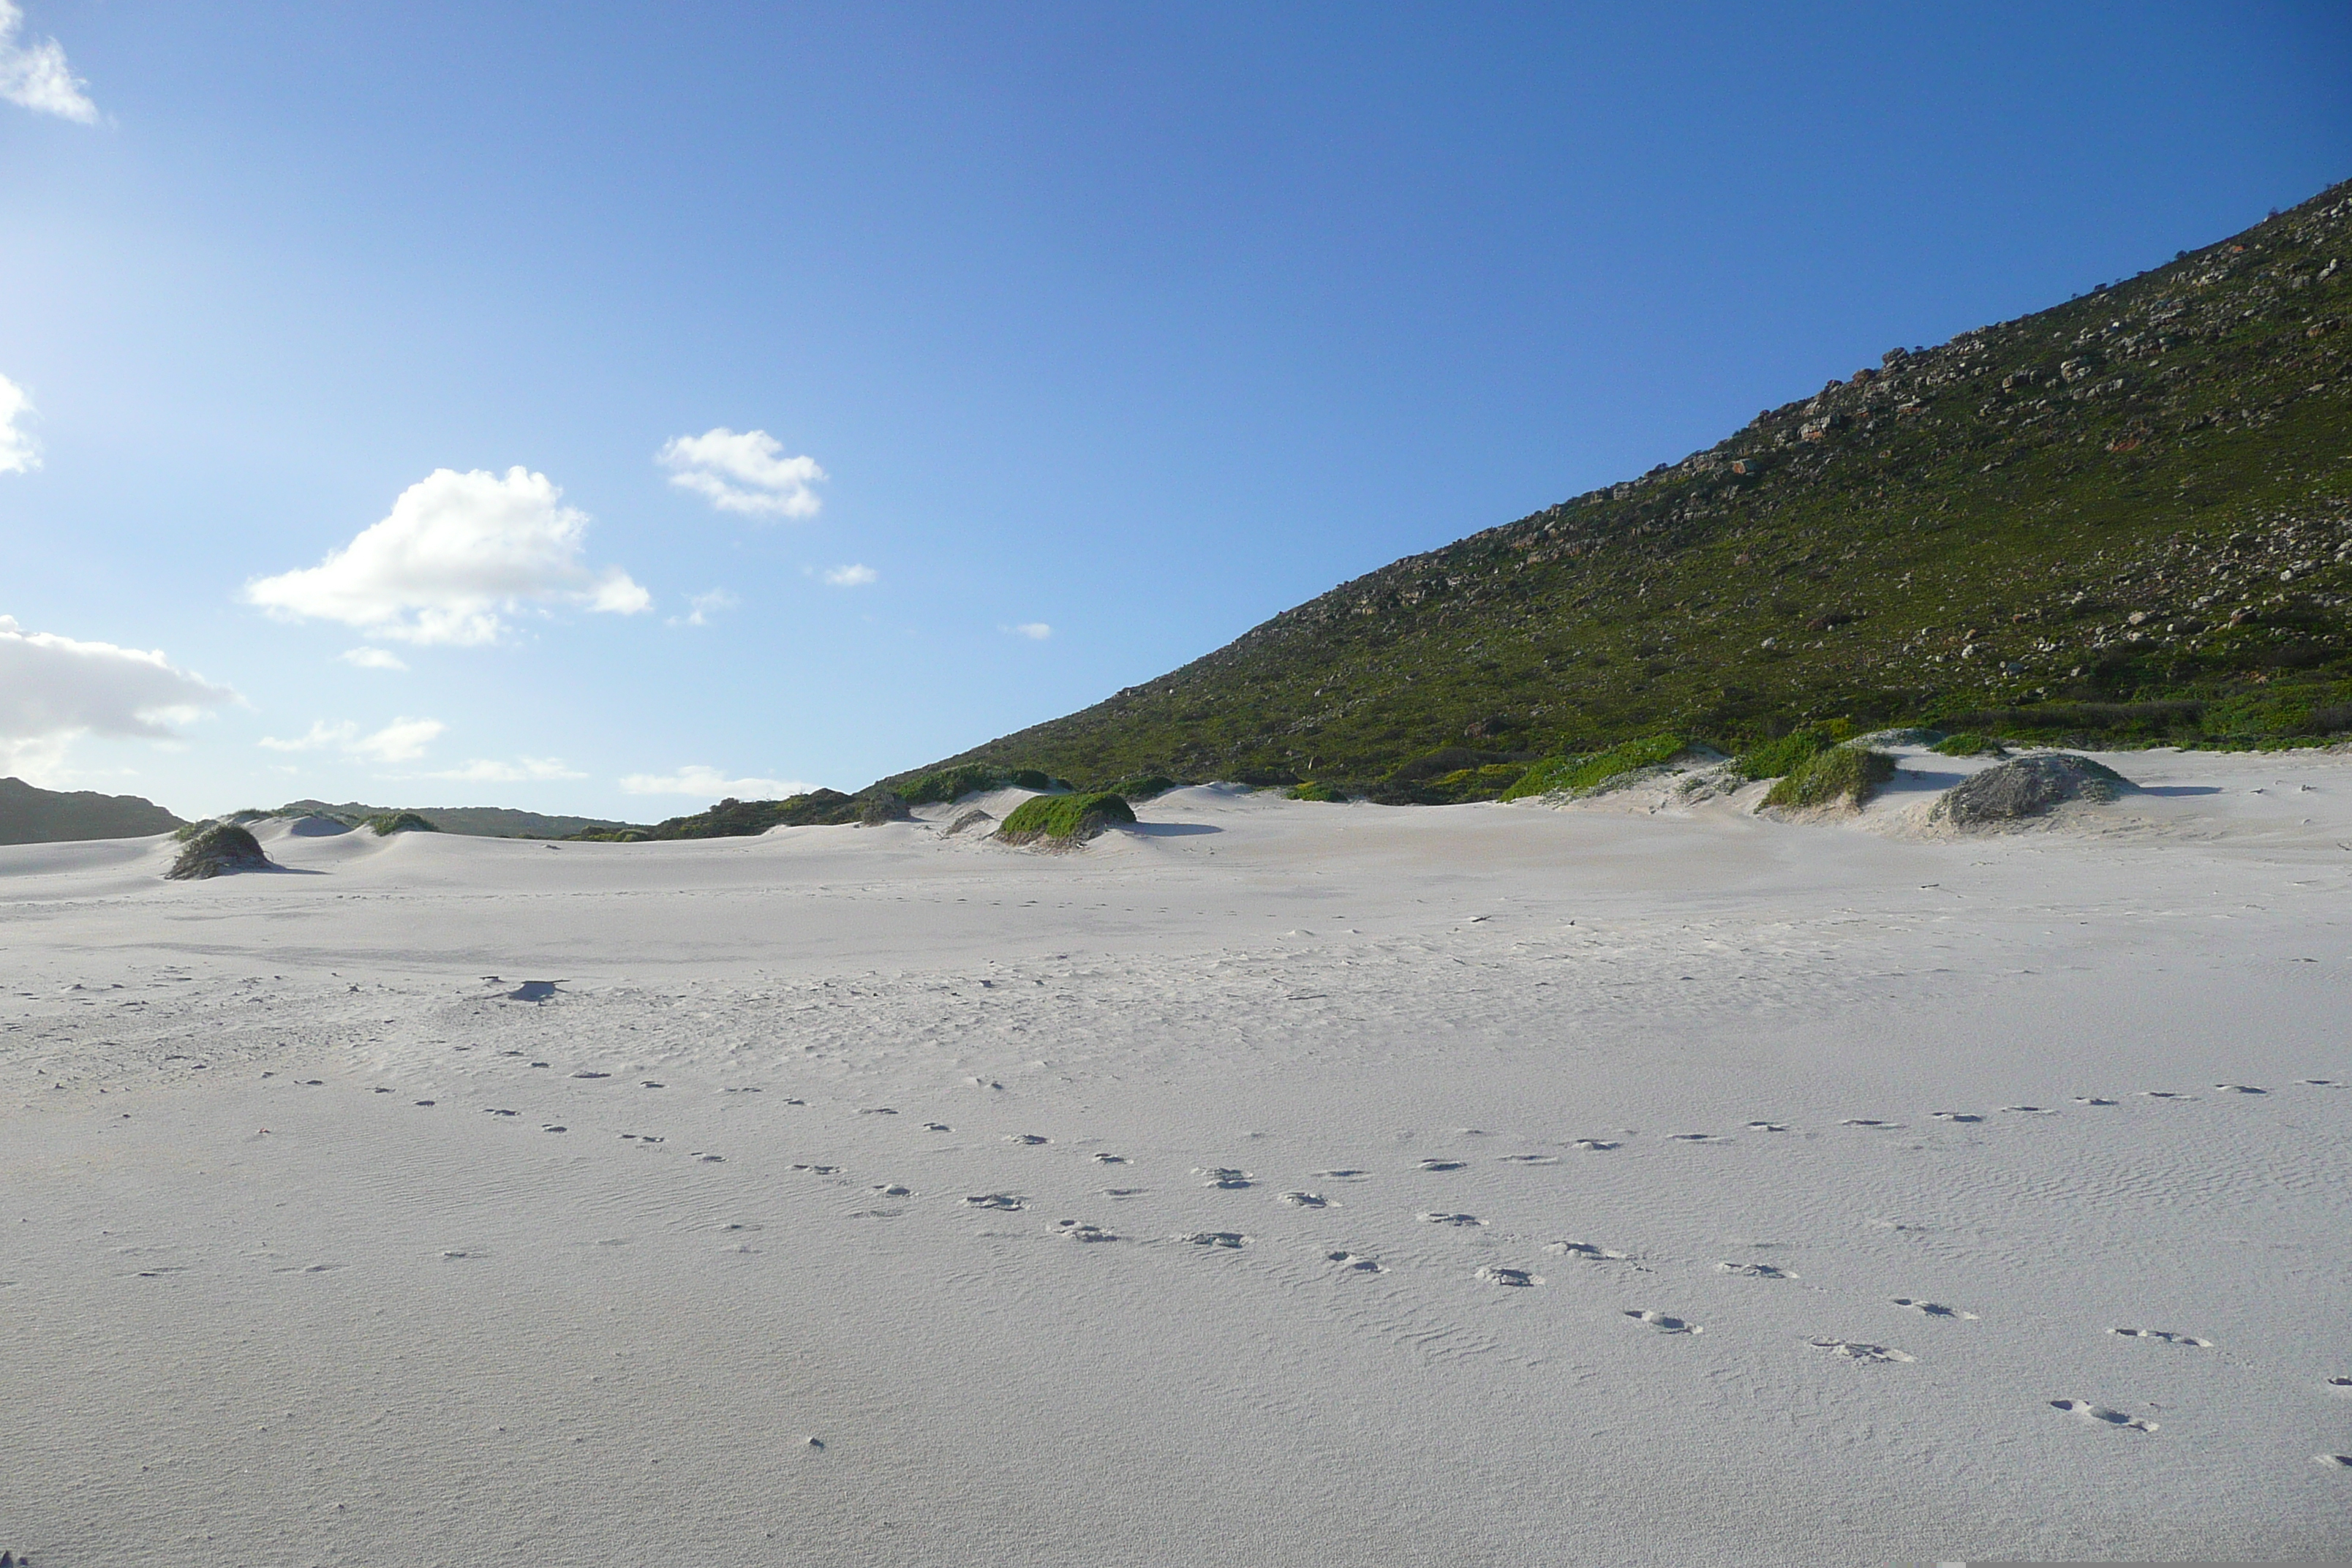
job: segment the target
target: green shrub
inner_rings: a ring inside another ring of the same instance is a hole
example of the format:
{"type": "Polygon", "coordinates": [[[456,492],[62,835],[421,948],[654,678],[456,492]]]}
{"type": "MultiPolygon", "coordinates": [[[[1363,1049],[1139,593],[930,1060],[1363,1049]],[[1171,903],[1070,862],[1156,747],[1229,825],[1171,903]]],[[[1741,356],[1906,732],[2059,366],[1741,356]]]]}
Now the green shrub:
{"type": "Polygon", "coordinates": [[[1099,791],[1087,794],[1038,796],[1024,803],[1007,816],[998,836],[1016,844],[1048,839],[1076,842],[1093,837],[1113,824],[1134,824],[1136,816],[1126,800],[1118,795],[1099,791]]]}
{"type": "Polygon", "coordinates": [[[1997,740],[1978,731],[1965,731],[1951,735],[1933,746],[1930,750],[1940,754],[1959,757],[1987,755],[2004,758],[2009,752],[1997,740]]]}
{"type": "Polygon", "coordinates": [[[168,879],[206,879],[222,874],[269,868],[270,863],[252,834],[244,826],[226,820],[198,825],[198,831],[185,839],[185,846],[165,875],[168,879]]]}
{"type": "Polygon", "coordinates": [[[412,831],[438,832],[436,825],[419,814],[413,812],[401,812],[372,816],[364,825],[380,837],[412,831]]]}
{"type": "Polygon", "coordinates": [[[1342,793],[1323,783],[1308,780],[1293,786],[1286,792],[1287,798],[1302,801],[1333,803],[1344,802],[1348,797],[1342,793]]]}
{"type": "Polygon", "coordinates": [[[1140,800],[1147,800],[1181,786],[1181,781],[1162,773],[1149,773],[1129,775],[1094,786],[1097,792],[1118,795],[1131,803],[1140,800]]]}
{"type": "Polygon", "coordinates": [[[1765,797],[1765,805],[1799,808],[1821,806],[1844,799],[1858,806],[1866,801],[1878,785],[1892,778],[1896,769],[1894,758],[1886,752],[1853,747],[1833,747],[1816,752],[1774,784],[1765,797]]]}
{"type": "Polygon", "coordinates": [[[1834,743],[1820,728],[1805,727],[1776,740],[1761,742],[1738,754],[1733,768],[1742,778],[1751,781],[1790,775],[1820,752],[1834,743]]]}
{"type": "Polygon", "coordinates": [[[1669,763],[1688,749],[1688,739],[1679,734],[1659,734],[1631,741],[1597,754],[1557,756],[1535,763],[1499,797],[1506,801],[1565,791],[1575,793],[1588,792],[1624,774],[1669,763]]]}

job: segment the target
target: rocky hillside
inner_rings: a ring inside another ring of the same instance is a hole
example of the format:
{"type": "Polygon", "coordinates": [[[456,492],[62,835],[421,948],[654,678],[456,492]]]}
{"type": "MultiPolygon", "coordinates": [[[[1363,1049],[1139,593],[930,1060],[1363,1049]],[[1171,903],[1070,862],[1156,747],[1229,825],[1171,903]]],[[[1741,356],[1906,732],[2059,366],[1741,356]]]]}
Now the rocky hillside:
{"type": "Polygon", "coordinates": [[[1087,782],[1149,771],[1272,783],[1313,776],[1377,792],[1439,752],[1447,764],[1591,752],[1634,736],[1675,731],[1734,746],[1810,721],[1978,721],[2022,734],[2255,744],[2352,730],[2352,377],[2342,321],[2352,308],[2352,184],[2227,240],[2038,314],[1885,356],[1680,461],[1349,582],[1166,676],[944,762],[1029,766],[1087,782]]]}
{"type": "Polygon", "coordinates": [[[171,832],[184,825],[180,817],[142,797],[128,795],[110,796],[91,792],[52,792],[11,777],[0,779],[0,845],[142,837],[171,832]]]}

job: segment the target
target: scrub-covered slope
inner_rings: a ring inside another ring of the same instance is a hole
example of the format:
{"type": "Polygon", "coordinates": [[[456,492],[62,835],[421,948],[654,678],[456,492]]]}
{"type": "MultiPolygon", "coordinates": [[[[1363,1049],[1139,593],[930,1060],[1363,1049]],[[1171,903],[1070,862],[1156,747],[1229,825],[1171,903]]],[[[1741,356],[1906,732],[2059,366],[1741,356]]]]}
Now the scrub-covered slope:
{"type": "Polygon", "coordinates": [[[2352,384],[2340,322],[2352,299],[2352,184],[2221,243],[2032,317],[1969,331],[1935,349],[1902,349],[1677,463],[1370,574],[1276,617],[1196,662],[1085,710],[945,760],[1031,766],[1087,782],[1147,771],[1271,781],[1309,776],[1369,785],[1443,748],[1499,759],[1588,751],[1664,731],[1738,743],[1811,720],[1975,719],[2006,731],[2244,742],[2352,729],[2352,665],[2344,616],[2352,572],[2352,384]]]}

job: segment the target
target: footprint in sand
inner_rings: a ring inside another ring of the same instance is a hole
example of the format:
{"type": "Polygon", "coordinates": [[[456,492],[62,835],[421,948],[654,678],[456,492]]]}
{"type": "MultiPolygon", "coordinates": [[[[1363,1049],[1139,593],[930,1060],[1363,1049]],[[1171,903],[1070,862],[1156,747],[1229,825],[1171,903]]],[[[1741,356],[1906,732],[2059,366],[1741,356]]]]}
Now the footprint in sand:
{"type": "Polygon", "coordinates": [[[2134,1418],[2124,1413],[2081,1400],[2069,1398],[2047,1401],[2050,1407],[2062,1413],[2073,1415],[2089,1424],[2102,1424],[2124,1429],[2152,1433],[2158,1429],[2158,1423],[2134,1418]]]}
{"type": "Polygon", "coordinates": [[[1890,1304],[1930,1317],[1970,1321],[1979,1321],[1977,1314],[1958,1310],[1942,1304],[1912,1298],[1893,1298],[1890,1304]]]}
{"type": "Polygon", "coordinates": [[[1241,1190],[1254,1185],[1254,1178],[1249,1172],[1233,1168],[1212,1167],[1208,1168],[1195,1168],[1192,1173],[1204,1177],[1204,1186],[1223,1190],[1241,1190]]]}
{"type": "Polygon", "coordinates": [[[576,1072],[571,1075],[574,1079],[603,1079],[610,1077],[610,1073],[584,1070],[576,1072]]]}
{"type": "Polygon", "coordinates": [[[485,1112],[496,1116],[511,1118],[520,1115],[517,1111],[510,1109],[498,1108],[485,1108],[485,1112]]]}
{"type": "Polygon", "coordinates": [[[1580,1139],[1574,1141],[1570,1146],[1576,1149],[1588,1152],[1604,1152],[1620,1148],[1620,1142],[1596,1139],[1580,1139]]]}
{"type": "Polygon", "coordinates": [[[1548,1253],[1588,1261],[1627,1261],[1627,1255],[1581,1241],[1558,1241],[1547,1245],[1545,1249],[1548,1253]]]}
{"type": "Polygon", "coordinates": [[[1702,1326],[1676,1317],[1648,1310],[1625,1310],[1622,1315],[1660,1333],[1679,1335],[1684,1334],[1696,1335],[1704,1332],[1702,1326]]]}
{"type": "Polygon", "coordinates": [[[1772,1133],[1784,1133],[1790,1130],[1789,1124],[1764,1121],[1752,1121],[1745,1124],[1749,1130],[1772,1133]]]}
{"type": "Polygon", "coordinates": [[[699,1163],[724,1163],[724,1156],[716,1153],[695,1152],[689,1156],[699,1163]]]}
{"type": "Polygon", "coordinates": [[[2330,1453],[2324,1453],[2314,1457],[2314,1462],[2326,1468],[2346,1469],[2352,1469],[2352,1455],[2330,1453]]]}
{"type": "Polygon", "coordinates": [[[1005,1134],[1003,1142],[1030,1146],[1045,1145],[1051,1140],[1045,1136],[1032,1133],[1005,1134]]]}
{"type": "Polygon", "coordinates": [[[469,1250],[445,1250],[439,1255],[441,1259],[446,1261],[471,1260],[486,1258],[490,1255],[485,1252],[469,1250]]]}
{"type": "Polygon", "coordinates": [[[1949,1122],[1961,1123],[1981,1123],[1985,1119],[1984,1115],[1945,1110],[1931,1112],[1932,1119],[1949,1122]]]}
{"type": "Polygon", "coordinates": [[[1186,1234],[1176,1239],[1193,1246],[1217,1248],[1236,1249],[1246,1246],[1251,1238],[1241,1233],[1216,1231],[1204,1231],[1186,1234]]]}
{"type": "Polygon", "coordinates": [[[1127,1157],[1113,1153],[1098,1152],[1090,1156],[1096,1163],[1109,1165],[1118,1165],[1129,1163],[1127,1157]]]}
{"type": "Polygon", "coordinates": [[[2116,1100],[2090,1096],[2075,1096],[2074,1102],[2082,1105],[2095,1107],[2114,1107],[2119,1103],[2116,1100]]]}
{"type": "Polygon", "coordinates": [[[835,1164],[805,1163],[793,1163],[791,1168],[797,1171],[801,1171],[818,1175],[831,1175],[839,1173],[843,1168],[835,1164]]]}
{"type": "Polygon", "coordinates": [[[1717,1135],[1705,1132],[1691,1132],[1687,1133],[1667,1135],[1669,1141],[1695,1143],[1707,1143],[1729,1141],[1717,1135]]]}
{"type": "Polygon", "coordinates": [[[1739,1277],[1778,1280],[1799,1279],[1796,1274],[1771,1265],[1749,1262],[1719,1261],[1716,1266],[1718,1271],[1739,1277]]]}
{"type": "Polygon", "coordinates": [[[1558,1156],[1545,1153],[1520,1153],[1498,1157],[1500,1162],[1530,1166],[1547,1166],[1558,1163],[1558,1156]]]}
{"type": "Polygon", "coordinates": [[[886,1197],[903,1198],[915,1195],[909,1187],[898,1184],[876,1184],[871,1190],[886,1197]]]}
{"type": "Polygon", "coordinates": [[[371,1091],[377,1094],[389,1094],[394,1092],[391,1089],[383,1087],[376,1087],[371,1091]]]}
{"type": "Polygon", "coordinates": [[[1423,1172],[1451,1172],[1465,1169],[1465,1162],[1433,1158],[1425,1158],[1418,1162],[1417,1169],[1423,1172]]]}
{"type": "Polygon", "coordinates": [[[568,1131],[568,1127],[561,1124],[542,1124],[541,1131],[551,1133],[563,1133],[568,1131]]]}
{"type": "Polygon", "coordinates": [[[420,1107],[431,1107],[436,1104],[436,1100],[429,1099],[415,1100],[415,1105],[420,1107]]]}
{"type": "Polygon", "coordinates": [[[1813,1347],[1842,1359],[1868,1363],[1906,1363],[1915,1362],[1916,1358],[1905,1352],[1887,1346],[1862,1342],[1815,1338],[1806,1342],[1813,1347]]]}
{"type": "Polygon", "coordinates": [[[1465,1213],[1423,1212],[1417,1217],[1425,1223],[1456,1226],[1483,1226],[1486,1223],[1476,1216],[1465,1213]]]}
{"type": "Polygon", "coordinates": [[[1339,1181],[1360,1181],[1368,1178],[1370,1173],[1364,1170],[1350,1168],[1341,1168],[1320,1171],[1313,1173],[1323,1179],[1339,1181]]]}
{"type": "Polygon", "coordinates": [[[2339,1394],[2352,1394],[2352,1376],[2331,1376],[2324,1379],[2324,1385],[2339,1394]]]}
{"type": "Polygon", "coordinates": [[[2153,1341],[2190,1348],[2215,1348],[2214,1342],[2196,1336],[2171,1331],[2133,1328],[2110,1328],[2107,1332],[2119,1337],[2153,1341]]]}
{"type": "Polygon", "coordinates": [[[2223,1083],[2212,1086],[2217,1091],[2244,1095],[2264,1095],[2270,1091],[2266,1089],[2250,1085],[2223,1083]]]}
{"type": "Polygon", "coordinates": [[[1000,1194],[966,1195],[962,1200],[964,1205],[977,1208],[998,1211],[1018,1211],[1024,1208],[1028,1200],[1025,1196],[1000,1194]]]}
{"type": "Polygon", "coordinates": [[[2145,1090],[2139,1092],[2142,1097],[2161,1100],[2192,1100],[2198,1097],[2172,1091],[2145,1090]]]}
{"type": "Polygon", "coordinates": [[[951,1127],[944,1123],[933,1121],[923,1123],[923,1130],[935,1132],[948,1132],[952,1131],[951,1127]]]}
{"type": "Polygon", "coordinates": [[[1329,1200],[1318,1194],[1303,1191],[1289,1191],[1279,1194],[1279,1201],[1290,1205],[1311,1209],[1321,1209],[1335,1206],[1329,1200]]]}
{"type": "Polygon", "coordinates": [[[648,1089],[659,1089],[667,1087],[664,1083],[655,1080],[641,1080],[640,1087],[648,1089]]]}
{"type": "Polygon", "coordinates": [[[2048,1115],[2057,1113],[2054,1110],[2036,1105],[2022,1104],[2000,1107],[2003,1112],[2041,1114],[2048,1115]]]}
{"type": "Polygon", "coordinates": [[[1877,1119],[1851,1118],[1844,1119],[1842,1124],[1848,1126],[1878,1129],[1897,1129],[1902,1124],[1877,1119]]]}
{"type": "Polygon", "coordinates": [[[1124,1199],[1144,1194],[1150,1190],[1139,1187],[1116,1187],[1103,1190],[1103,1195],[1116,1199],[1124,1199]]]}
{"type": "Polygon", "coordinates": [[[860,1109],[858,1113],[862,1115],[895,1115],[898,1113],[894,1108],[884,1106],[880,1107],[860,1109]]]}
{"type": "Polygon", "coordinates": [[[1082,1243],[1114,1242],[1123,1238],[1092,1224],[1066,1220],[1057,1223],[1063,1227],[1062,1234],[1073,1241],[1082,1243]]]}
{"type": "Polygon", "coordinates": [[[1475,1270],[1475,1278],[1484,1282],[1505,1287],[1526,1288],[1539,1285],[1543,1282],[1541,1278],[1518,1268],[1496,1266],[1486,1266],[1475,1270]]]}
{"type": "Polygon", "coordinates": [[[1370,1258],[1342,1250],[1327,1253],[1327,1261],[1340,1265],[1345,1271],[1374,1274],[1384,1272],[1384,1267],[1370,1258]]]}

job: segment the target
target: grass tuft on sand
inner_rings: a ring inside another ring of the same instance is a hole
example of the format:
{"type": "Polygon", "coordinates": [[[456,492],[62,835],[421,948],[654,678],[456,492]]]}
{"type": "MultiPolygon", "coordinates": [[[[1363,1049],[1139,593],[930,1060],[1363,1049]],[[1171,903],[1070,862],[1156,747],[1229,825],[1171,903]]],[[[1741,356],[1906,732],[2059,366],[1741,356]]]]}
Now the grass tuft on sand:
{"type": "Polygon", "coordinates": [[[1895,769],[1895,759],[1886,752],[1843,745],[1815,753],[1773,784],[1763,803],[1766,806],[1800,809],[1822,806],[1843,802],[1858,807],[1865,802],[1879,785],[1893,778],[1895,769]]]}
{"type": "Polygon", "coordinates": [[[1042,840],[1077,843],[1092,838],[1114,825],[1132,825],[1136,819],[1132,809],[1122,796],[1104,791],[1087,794],[1038,796],[1024,803],[1007,816],[997,837],[1012,843],[1029,843],[1042,840]]]}

